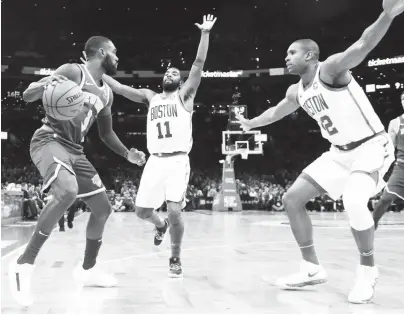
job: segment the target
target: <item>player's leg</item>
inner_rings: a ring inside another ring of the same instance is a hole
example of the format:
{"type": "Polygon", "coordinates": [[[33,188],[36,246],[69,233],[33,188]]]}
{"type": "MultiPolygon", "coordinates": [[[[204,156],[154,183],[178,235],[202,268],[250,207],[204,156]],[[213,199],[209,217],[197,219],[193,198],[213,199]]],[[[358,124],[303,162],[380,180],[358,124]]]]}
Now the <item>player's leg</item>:
{"type": "Polygon", "coordinates": [[[382,195],[376,205],[373,213],[373,217],[375,224],[375,230],[377,229],[379,221],[384,214],[388,209],[392,203],[394,201],[398,198],[404,200],[404,168],[400,162],[397,163],[400,163],[395,165],[386,187],[382,195]]]}
{"type": "Polygon", "coordinates": [[[74,278],[79,282],[86,286],[91,286],[110,287],[115,286],[117,282],[114,276],[105,272],[96,264],[102,242],[103,234],[106,222],[112,211],[112,206],[105,191],[104,191],[94,195],[84,198],[85,203],[89,206],[91,212],[86,231],[86,244],[83,263],[74,270],[74,278]]]}
{"type": "Polygon", "coordinates": [[[315,251],[313,237],[313,229],[311,221],[306,209],[306,203],[314,197],[327,193],[331,198],[336,199],[340,196],[348,174],[347,170],[333,160],[330,152],[326,152],[306,168],[294,183],[288,190],[283,197],[283,204],[289,219],[292,231],[300,249],[303,259],[300,272],[278,280],[277,284],[284,288],[296,288],[323,283],[327,281],[327,274],[319,262],[315,251]]]}
{"type": "Polygon", "coordinates": [[[374,208],[373,214],[374,226],[375,230],[377,230],[379,222],[382,217],[386,212],[391,205],[397,198],[397,196],[389,192],[386,188],[383,192],[379,199],[374,208]]]}
{"type": "Polygon", "coordinates": [[[18,264],[34,264],[36,258],[40,249],[51,233],[57,223],[66,210],[74,201],[77,195],[78,187],[75,176],[69,171],[63,168],[63,166],[57,165],[55,173],[56,177],[51,184],[50,193],[52,197],[45,206],[38,220],[34,233],[23,254],[18,258],[18,264]]]}
{"type": "Polygon", "coordinates": [[[349,218],[351,229],[360,253],[360,261],[361,265],[370,266],[374,266],[373,250],[374,230],[374,222],[371,214],[368,209],[367,205],[368,201],[374,194],[379,176],[377,171],[371,174],[367,174],[363,172],[355,171],[350,175],[343,194],[343,202],[349,218]]]}
{"type": "Polygon", "coordinates": [[[159,208],[164,201],[164,176],[166,172],[164,169],[164,165],[161,163],[163,158],[156,157],[152,155],[147,162],[143,171],[136,200],[136,206],[135,204],[136,213],[139,218],[150,222],[156,226],[156,231],[154,239],[154,244],[157,246],[161,244],[168,229],[168,221],[160,217],[155,210],[155,209],[159,208]]]}
{"type": "Polygon", "coordinates": [[[91,211],[86,231],[86,244],[83,264],[74,270],[74,278],[84,285],[91,285],[107,287],[114,286],[116,282],[115,278],[110,275],[103,273],[99,268],[95,268],[96,264],[96,260],[102,243],[102,238],[105,225],[112,211],[112,206],[110,203],[105,191],[106,190],[97,172],[89,161],[83,155],[76,159],[73,165],[74,170],[76,174],[79,188],[78,198],[82,198],[89,207],[91,211]]]}
{"type": "MultiPolygon", "coordinates": [[[[155,225],[157,229],[164,229],[166,225],[164,219],[159,216],[156,212],[154,208],[149,207],[145,207],[137,206],[136,204],[135,208],[136,214],[140,219],[148,221],[155,225]]],[[[159,207],[155,208],[158,209],[158,208],[159,207]]]]}
{"type": "Polygon", "coordinates": [[[370,174],[356,171],[352,173],[345,188],[343,199],[344,207],[349,217],[351,230],[358,248],[360,256],[360,265],[358,268],[356,281],[354,287],[349,293],[348,300],[352,303],[366,303],[372,298],[374,291],[374,286],[378,275],[378,271],[374,264],[374,222],[372,216],[367,207],[367,202],[375,193],[377,182],[379,176],[377,172],[370,174]]]}
{"type": "Polygon", "coordinates": [[[356,280],[353,289],[349,292],[348,300],[352,303],[366,303],[370,301],[374,293],[374,288],[378,275],[378,270],[374,262],[374,222],[372,216],[367,207],[368,200],[377,193],[381,189],[384,175],[387,171],[393,160],[394,156],[394,149],[389,138],[385,137],[381,137],[379,141],[376,141],[363,146],[356,154],[357,155],[351,169],[351,174],[344,189],[343,196],[344,207],[349,217],[351,230],[358,248],[360,256],[360,264],[358,268],[356,280]]]}
{"type": "Polygon", "coordinates": [[[302,173],[284,195],[282,201],[291,226],[292,232],[300,248],[302,256],[304,260],[314,264],[319,265],[319,262],[314,248],[313,233],[313,228],[311,220],[307,212],[306,203],[313,198],[326,193],[309,175],[302,173]]]}
{"type": "Polygon", "coordinates": [[[181,216],[181,210],[185,207],[185,202],[179,202],[167,201],[168,222],[170,227],[171,247],[171,256],[169,260],[169,267],[170,265],[169,276],[172,277],[182,277],[182,267],[180,258],[181,248],[184,231],[184,223],[181,216]]]}
{"type": "Polygon", "coordinates": [[[166,194],[168,218],[170,227],[171,245],[171,256],[169,262],[170,267],[169,274],[170,277],[182,277],[183,275],[181,262],[180,258],[182,241],[184,233],[184,223],[182,217],[182,210],[186,205],[185,196],[189,180],[190,170],[189,158],[187,154],[180,156],[169,158],[166,168],[169,170],[168,177],[166,183],[166,194]]]}
{"type": "Polygon", "coordinates": [[[54,141],[38,145],[31,151],[31,157],[44,180],[43,190],[50,187],[50,193],[52,197],[48,202],[42,211],[37,223],[35,230],[22,255],[18,258],[17,263],[13,260],[10,264],[10,288],[14,298],[20,304],[24,306],[28,306],[33,303],[30,287],[30,283],[35,260],[40,250],[48,238],[58,221],[67,209],[76,199],[78,188],[77,182],[70,165],[70,157],[62,145],[54,141]]]}
{"type": "Polygon", "coordinates": [[[104,191],[95,195],[84,198],[85,203],[88,205],[91,211],[86,230],[86,236],[87,240],[84,259],[83,266],[85,270],[92,268],[96,263],[96,258],[97,258],[99,249],[102,243],[102,238],[106,222],[112,212],[112,206],[109,201],[105,191],[104,191]]]}

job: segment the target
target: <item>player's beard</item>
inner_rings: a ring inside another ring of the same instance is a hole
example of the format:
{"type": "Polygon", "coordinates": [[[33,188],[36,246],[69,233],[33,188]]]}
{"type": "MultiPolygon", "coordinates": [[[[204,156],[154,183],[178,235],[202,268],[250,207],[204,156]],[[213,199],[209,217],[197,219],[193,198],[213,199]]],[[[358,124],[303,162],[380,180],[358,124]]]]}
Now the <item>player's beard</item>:
{"type": "Polygon", "coordinates": [[[170,92],[177,90],[179,86],[179,82],[176,82],[172,81],[169,83],[168,83],[165,81],[163,81],[163,91],[170,92]]]}
{"type": "Polygon", "coordinates": [[[102,66],[104,70],[107,75],[114,75],[117,73],[117,69],[112,60],[112,58],[108,55],[107,55],[102,62],[101,65],[102,66]]]}

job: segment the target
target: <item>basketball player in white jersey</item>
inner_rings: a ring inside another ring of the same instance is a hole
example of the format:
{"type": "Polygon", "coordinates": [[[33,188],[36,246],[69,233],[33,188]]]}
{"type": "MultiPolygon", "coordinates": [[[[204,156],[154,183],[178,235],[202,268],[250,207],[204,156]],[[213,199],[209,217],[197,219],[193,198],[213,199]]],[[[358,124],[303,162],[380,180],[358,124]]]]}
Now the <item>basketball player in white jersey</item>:
{"type": "Polygon", "coordinates": [[[155,245],[160,245],[169,225],[170,227],[172,256],[169,261],[169,277],[182,277],[182,268],[180,258],[181,244],[184,231],[184,224],[181,217],[181,211],[185,206],[185,195],[189,178],[190,168],[188,155],[192,146],[192,115],[195,96],[201,80],[203,67],[206,59],[209,42],[209,33],[216,20],[212,15],[204,16],[203,24],[195,24],[201,31],[201,37],[196,58],[189,74],[188,80],[182,84],[180,71],[176,68],[169,68],[166,72],[163,79],[163,93],[159,94],[148,89],[135,89],[121,84],[106,75],[104,79],[111,87],[113,91],[133,101],[149,105],[147,120],[147,144],[148,150],[151,155],[143,172],[136,201],[136,212],[139,218],[149,221],[156,225],[155,245]],[[169,220],[163,220],[154,210],[160,207],[166,200],[169,220]]]}
{"type": "MultiPolygon", "coordinates": [[[[373,217],[376,230],[378,227],[378,223],[393,202],[399,198],[404,200],[404,114],[403,114],[390,121],[388,128],[388,132],[396,148],[396,162],[392,173],[389,179],[385,189],[379,200],[375,206],[373,213],[373,217]]],[[[404,109],[404,91],[401,94],[401,103],[404,109]]]]}
{"type": "Polygon", "coordinates": [[[300,75],[300,82],[289,87],[284,98],[277,106],[270,108],[261,115],[251,120],[239,119],[244,130],[271,124],[292,113],[301,106],[308,114],[318,122],[323,137],[330,141],[331,148],[306,168],[283,197],[283,203],[289,218],[292,231],[302,253],[303,260],[300,272],[278,280],[280,286],[293,289],[327,282],[327,273],[320,264],[314,249],[313,240],[312,224],[305,208],[306,202],[319,195],[326,193],[335,200],[342,195],[345,208],[349,216],[350,224],[360,255],[360,264],[357,271],[357,277],[353,288],[349,294],[348,299],[351,303],[368,303],[374,294],[374,286],[379,273],[373,259],[374,225],[373,219],[367,207],[368,199],[381,190],[384,184],[382,178],[394,159],[394,149],[390,138],[386,133],[382,124],[372,107],[364,92],[352,76],[349,70],[359,65],[384,36],[396,15],[400,14],[404,9],[404,0],[384,0],[383,5],[384,10],[377,21],[365,30],[361,38],[345,51],[331,56],[323,62],[319,62],[319,49],[316,43],[309,39],[297,40],[287,49],[286,64],[290,74],[300,75]]]}

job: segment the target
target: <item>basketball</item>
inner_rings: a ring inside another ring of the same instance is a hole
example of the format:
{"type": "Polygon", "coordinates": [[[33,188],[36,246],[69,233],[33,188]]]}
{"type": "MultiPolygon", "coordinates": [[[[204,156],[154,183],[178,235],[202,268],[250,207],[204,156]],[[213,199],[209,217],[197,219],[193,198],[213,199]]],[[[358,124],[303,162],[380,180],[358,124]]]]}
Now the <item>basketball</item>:
{"type": "Polygon", "coordinates": [[[74,118],[81,110],[84,103],[85,95],[79,86],[73,81],[69,80],[54,84],[50,84],[46,87],[42,98],[44,107],[47,114],[53,118],[57,120],[69,120],[74,118]]]}

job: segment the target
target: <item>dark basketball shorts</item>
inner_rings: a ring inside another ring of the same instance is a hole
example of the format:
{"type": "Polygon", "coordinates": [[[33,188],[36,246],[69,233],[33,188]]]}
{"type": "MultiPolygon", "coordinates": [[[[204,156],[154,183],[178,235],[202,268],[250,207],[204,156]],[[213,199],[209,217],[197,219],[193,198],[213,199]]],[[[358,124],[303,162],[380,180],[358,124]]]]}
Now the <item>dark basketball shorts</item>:
{"type": "Polygon", "coordinates": [[[404,163],[400,162],[396,162],[393,169],[392,173],[389,179],[386,187],[386,191],[404,200],[404,163]]]}
{"type": "Polygon", "coordinates": [[[83,153],[78,154],[69,149],[68,146],[55,140],[49,139],[39,139],[34,137],[31,142],[30,154],[32,160],[38,169],[43,179],[43,186],[42,191],[46,191],[51,185],[54,180],[59,176],[60,170],[65,169],[74,175],[75,175],[79,189],[77,198],[88,197],[105,191],[105,188],[97,172],[91,163],[87,159],[83,153]]]}

